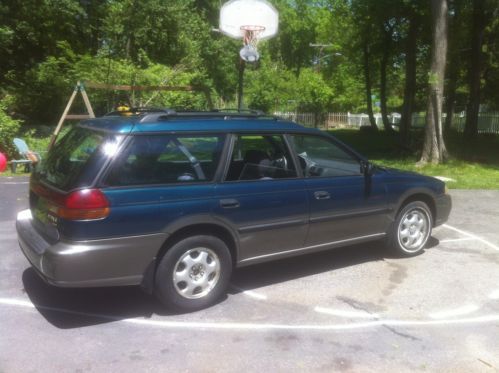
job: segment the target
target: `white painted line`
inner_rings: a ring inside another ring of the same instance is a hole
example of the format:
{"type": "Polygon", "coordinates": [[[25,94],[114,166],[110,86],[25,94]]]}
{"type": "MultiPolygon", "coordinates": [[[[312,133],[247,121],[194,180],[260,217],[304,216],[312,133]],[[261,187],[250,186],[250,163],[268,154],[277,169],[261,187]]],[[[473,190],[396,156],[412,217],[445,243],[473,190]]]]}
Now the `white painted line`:
{"type": "Polygon", "coordinates": [[[25,300],[14,299],[4,298],[0,298],[0,304],[10,305],[26,307],[31,308],[35,308],[34,304],[32,302],[25,300]]]}
{"type": "Polygon", "coordinates": [[[366,318],[377,319],[380,317],[376,314],[372,314],[367,312],[353,311],[340,310],[336,309],[331,309],[317,306],[314,309],[315,312],[331,315],[349,318],[366,318]]]}
{"type": "Polygon", "coordinates": [[[1,185],[14,185],[25,184],[29,184],[29,182],[25,181],[27,182],[0,182],[1,185]]]}
{"type": "Polygon", "coordinates": [[[230,330],[294,330],[317,331],[346,330],[370,328],[381,326],[424,326],[457,325],[492,323],[499,322],[499,314],[492,314],[471,318],[440,320],[377,320],[365,322],[338,324],[327,324],[323,325],[311,324],[280,324],[221,322],[202,322],[174,321],[154,320],[142,318],[128,319],[122,319],[116,316],[88,313],[53,307],[41,306],[36,306],[28,301],[4,298],[0,298],[0,304],[28,308],[36,308],[80,316],[100,318],[112,321],[165,328],[195,329],[230,330]]]}
{"type": "Polygon", "coordinates": [[[260,300],[267,300],[267,296],[263,294],[258,293],[250,290],[246,290],[239,287],[235,285],[231,284],[231,287],[240,292],[252,298],[260,300]]]}
{"type": "Polygon", "coordinates": [[[494,290],[496,291],[491,292],[488,296],[489,299],[493,299],[494,300],[499,299],[499,290],[494,290]]]}
{"type": "Polygon", "coordinates": [[[460,307],[455,309],[447,310],[431,313],[429,315],[430,318],[435,319],[445,319],[451,317],[460,316],[468,314],[476,311],[480,308],[479,307],[475,305],[465,305],[467,306],[460,307]]]}
{"type": "Polygon", "coordinates": [[[17,215],[17,220],[31,220],[32,218],[31,210],[29,209],[24,209],[26,210],[19,211],[17,215]]]}
{"type": "Polygon", "coordinates": [[[468,237],[472,238],[481,242],[494,249],[495,250],[499,251],[499,247],[492,243],[476,235],[462,230],[454,227],[447,224],[443,224],[442,226],[462,234],[468,237]]]}
{"type": "Polygon", "coordinates": [[[470,241],[475,240],[477,239],[473,238],[468,237],[468,238],[451,239],[441,240],[439,240],[439,243],[446,243],[453,242],[466,241],[470,241]]]}

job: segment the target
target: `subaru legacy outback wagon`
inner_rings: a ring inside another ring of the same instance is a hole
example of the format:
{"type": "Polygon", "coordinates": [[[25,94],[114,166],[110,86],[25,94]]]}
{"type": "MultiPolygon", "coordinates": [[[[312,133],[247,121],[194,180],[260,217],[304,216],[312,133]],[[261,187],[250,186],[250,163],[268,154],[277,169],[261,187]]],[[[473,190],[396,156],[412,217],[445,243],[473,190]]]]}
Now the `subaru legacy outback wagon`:
{"type": "Polygon", "coordinates": [[[342,246],[383,239],[398,255],[411,256],[422,252],[434,227],[446,221],[451,210],[451,200],[442,181],[430,177],[375,166],[352,149],[328,134],[293,123],[250,112],[177,112],[169,110],[151,110],[82,121],[60,138],[32,174],[29,192],[30,209],[19,213],[16,226],[21,249],[38,274],[48,283],[63,287],[83,287],[140,285],[169,307],[182,311],[198,310],[216,302],[226,291],[233,268],[342,246]]]}

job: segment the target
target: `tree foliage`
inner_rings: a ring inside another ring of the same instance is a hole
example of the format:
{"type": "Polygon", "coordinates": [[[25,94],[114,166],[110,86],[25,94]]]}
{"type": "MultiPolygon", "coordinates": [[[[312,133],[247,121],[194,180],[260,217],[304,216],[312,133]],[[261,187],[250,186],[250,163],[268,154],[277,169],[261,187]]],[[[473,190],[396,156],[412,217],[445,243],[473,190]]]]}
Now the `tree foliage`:
{"type": "Polygon", "coordinates": [[[0,152],[6,154],[8,158],[14,157],[16,152],[13,143],[13,139],[16,135],[18,131],[21,124],[21,120],[16,120],[11,117],[8,112],[8,109],[12,101],[12,97],[6,96],[0,100],[0,152]]]}
{"type": "MultiPolygon", "coordinates": [[[[0,95],[10,94],[13,98],[12,110],[30,123],[55,124],[77,80],[89,80],[118,84],[202,84],[209,87],[218,107],[236,107],[240,43],[212,30],[218,27],[220,0],[5,0],[0,3],[0,95]]],[[[246,68],[245,77],[245,102],[248,106],[268,111],[305,110],[319,114],[328,111],[382,113],[386,130],[392,128],[387,121],[391,112],[402,112],[402,143],[409,143],[411,113],[426,111],[428,93],[427,88],[432,53],[430,1],[424,0],[271,0],[280,13],[279,34],[273,39],[260,43],[261,61],[246,68]],[[325,45],[315,49],[310,44],[325,45]]],[[[449,49],[443,106],[447,113],[468,110],[471,124],[478,110],[499,110],[499,16],[499,3],[494,0],[454,0],[449,2],[449,49]]],[[[117,91],[88,91],[98,114],[111,110],[118,101],[163,106],[206,107],[203,96],[183,93],[147,93],[127,95],[117,91]]],[[[452,115],[448,115],[445,128],[450,128],[452,115]]],[[[470,136],[477,132],[472,125],[469,130],[470,136]]]]}

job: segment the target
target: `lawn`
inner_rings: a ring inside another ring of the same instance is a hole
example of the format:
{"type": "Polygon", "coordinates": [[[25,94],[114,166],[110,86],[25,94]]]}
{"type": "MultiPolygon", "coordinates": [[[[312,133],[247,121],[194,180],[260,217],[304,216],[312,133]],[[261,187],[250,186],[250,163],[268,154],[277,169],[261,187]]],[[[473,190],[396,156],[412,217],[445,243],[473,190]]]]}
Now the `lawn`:
{"type": "Polygon", "coordinates": [[[456,180],[447,182],[448,188],[465,189],[499,189],[499,136],[482,135],[472,144],[466,144],[458,133],[449,133],[446,139],[446,144],[450,154],[450,158],[445,164],[435,165],[429,164],[422,167],[415,167],[419,157],[419,151],[422,147],[422,132],[413,133],[414,151],[408,150],[401,151],[398,141],[397,134],[392,135],[386,134],[383,130],[376,133],[364,133],[358,130],[350,129],[339,129],[330,131],[332,135],[350,145],[375,163],[383,166],[418,172],[426,175],[447,177],[456,180]]]}

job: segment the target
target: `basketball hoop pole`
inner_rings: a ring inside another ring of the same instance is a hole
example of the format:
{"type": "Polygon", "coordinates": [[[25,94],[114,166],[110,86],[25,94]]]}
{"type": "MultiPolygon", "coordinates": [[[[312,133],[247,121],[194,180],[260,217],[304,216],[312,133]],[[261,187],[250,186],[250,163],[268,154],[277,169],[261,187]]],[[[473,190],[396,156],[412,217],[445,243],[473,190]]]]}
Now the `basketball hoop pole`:
{"type": "Polygon", "coordinates": [[[239,63],[238,85],[238,94],[237,92],[238,100],[238,111],[244,110],[243,109],[243,88],[244,80],[245,62],[244,60],[240,58],[239,63]]]}
{"type": "Polygon", "coordinates": [[[242,39],[243,43],[243,47],[239,52],[240,59],[239,63],[237,97],[237,107],[240,112],[243,108],[244,73],[246,62],[253,63],[258,61],[260,56],[257,49],[258,41],[265,40],[274,37],[278,31],[279,13],[268,0],[229,0],[223,4],[220,10],[220,16],[219,31],[228,36],[234,39],[242,39]]]}

